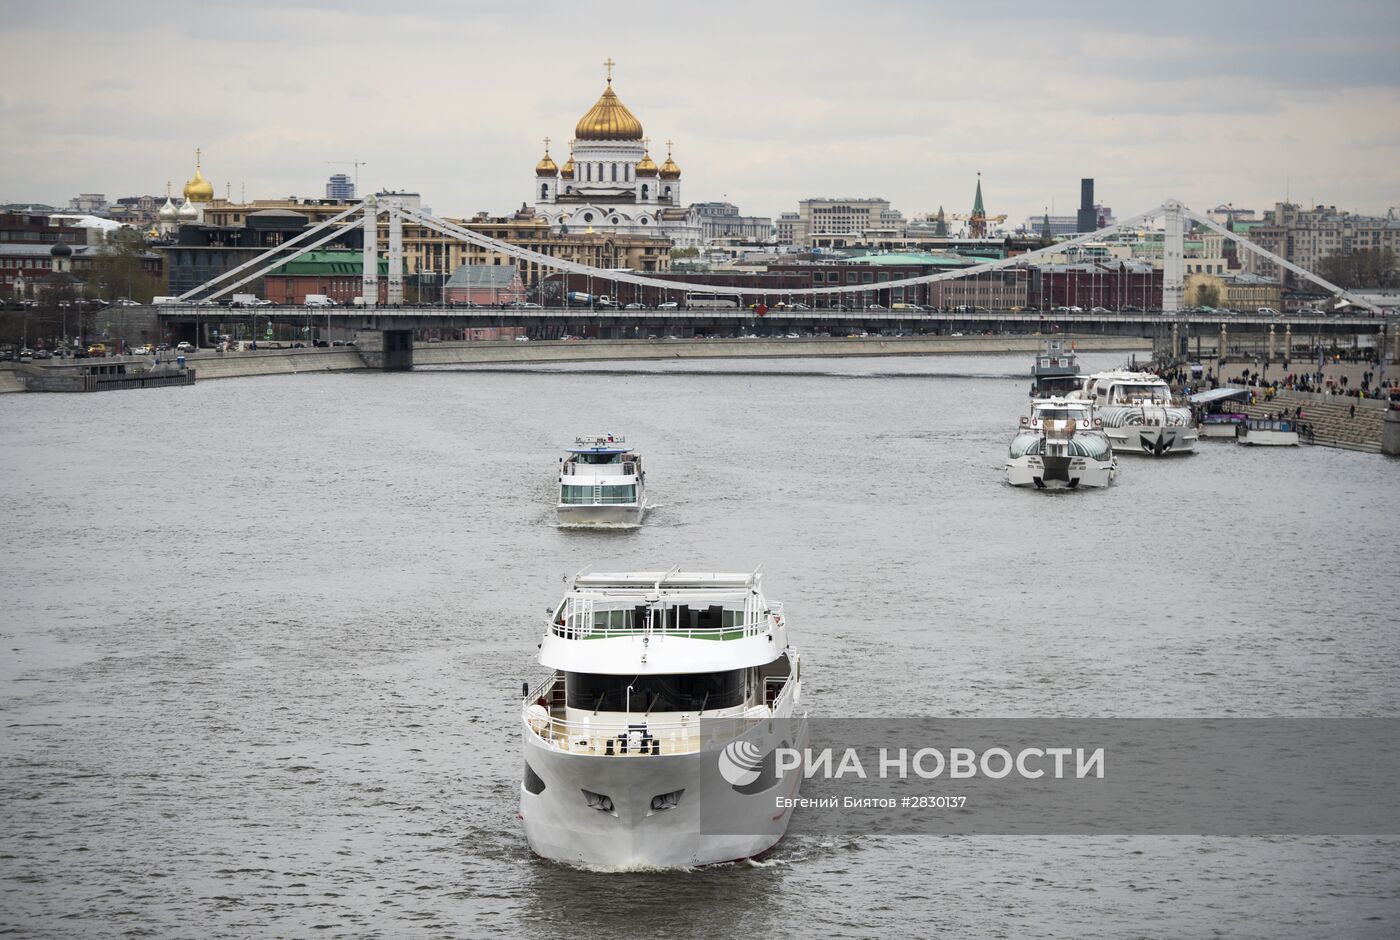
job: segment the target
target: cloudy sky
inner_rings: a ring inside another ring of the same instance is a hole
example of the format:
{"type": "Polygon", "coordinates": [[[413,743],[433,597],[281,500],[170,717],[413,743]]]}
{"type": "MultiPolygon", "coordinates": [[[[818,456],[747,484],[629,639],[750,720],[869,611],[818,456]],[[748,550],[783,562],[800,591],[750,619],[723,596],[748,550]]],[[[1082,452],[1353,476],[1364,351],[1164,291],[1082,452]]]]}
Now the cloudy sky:
{"type": "Polygon", "coordinates": [[[547,134],[561,163],[576,122],[604,88],[603,59],[617,60],[615,87],[660,151],[673,138],[687,201],[728,198],[750,213],[777,215],[808,196],[882,196],[906,213],[968,211],[979,170],[989,211],[1018,221],[1032,213],[1073,211],[1081,175],[1096,177],[1099,197],[1123,217],[1176,197],[1201,210],[1226,201],[1258,210],[1286,197],[1374,213],[1400,204],[1400,2],[1189,0],[1167,4],[1055,4],[966,0],[962,2],[626,3],[413,0],[409,3],[313,2],[12,2],[3,2],[6,75],[0,91],[0,200],[63,204],[77,192],[160,193],[190,176],[196,145],[220,196],[320,196],[333,161],[364,160],[360,186],[416,190],[439,213],[505,212],[524,201],[547,134]]]}

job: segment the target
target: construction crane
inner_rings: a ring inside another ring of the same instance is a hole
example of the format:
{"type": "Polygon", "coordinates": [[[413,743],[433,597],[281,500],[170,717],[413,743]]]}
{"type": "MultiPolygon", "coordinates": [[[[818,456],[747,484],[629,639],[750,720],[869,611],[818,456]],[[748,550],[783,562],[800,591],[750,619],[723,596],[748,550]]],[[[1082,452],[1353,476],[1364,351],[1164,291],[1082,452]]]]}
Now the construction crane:
{"type": "MultiPolygon", "coordinates": [[[[1007,220],[1008,216],[1004,213],[999,215],[988,215],[984,218],[988,224],[1002,224],[1007,220]]],[[[949,213],[945,215],[947,219],[957,221],[966,221],[971,219],[971,215],[966,213],[949,213]]]]}
{"type": "Polygon", "coordinates": [[[359,193],[358,171],[361,166],[367,165],[367,161],[361,161],[357,159],[348,161],[323,161],[329,165],[353,165],[355,174],[355,189],[357,196],[359,193]]]}

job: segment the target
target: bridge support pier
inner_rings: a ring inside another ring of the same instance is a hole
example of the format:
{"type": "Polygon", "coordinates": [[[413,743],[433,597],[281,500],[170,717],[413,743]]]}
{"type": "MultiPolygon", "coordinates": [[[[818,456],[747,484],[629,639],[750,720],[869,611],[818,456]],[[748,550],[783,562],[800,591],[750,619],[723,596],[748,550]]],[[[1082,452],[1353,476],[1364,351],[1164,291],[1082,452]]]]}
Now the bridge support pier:
{"type": "Polygon", "coordinates": [[[1385,411],[1382,429],[1382,436],[1381,449],[1383,454],[1395,456],[1400,456],[1400,410],[1390,408],[1385,411]]]}
{"type": "Polygon", "coordinates": [[[1285,328],[1284,345],[1283,349],[1282,362],[1286,368],[1292,356],[1292,335],[1291,324],[1287,324],[1285,328]]]}
{"type": "Polygon", "coordinates": [[[1271,323],[1268,328],[1265,364],[1267,365],[1272,363],[1275,357],[1275,327],[1271,323]]]}
{"type": "Polygon", "coordinates": [[[1217,355],[1217,359],[1223,359],[1228,355],[1227,334],[1227,328],[1226,324],[1222,322],[1219,328],[1219,337],[1217,355]]]}
{"type": "Polygon", "coordinates": [[[370,369],[386,371],[410,371],[413,367],[413,330],[357,330],[355,334],[355,344],[361,358],[370,369]]]}

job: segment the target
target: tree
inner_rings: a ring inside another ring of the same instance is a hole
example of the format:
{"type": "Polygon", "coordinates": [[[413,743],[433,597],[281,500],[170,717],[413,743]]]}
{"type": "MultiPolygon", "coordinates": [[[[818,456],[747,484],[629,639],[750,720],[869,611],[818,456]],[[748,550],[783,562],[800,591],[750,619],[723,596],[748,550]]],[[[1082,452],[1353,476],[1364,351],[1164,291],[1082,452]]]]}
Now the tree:
{"type": "Polygon", "coordinates": [[[1220,306],[1221,298],[1219,286],[1206,280],[1193,285],[1187,303],[1192,306],[1206,306],[1215,307],[1220,306]]]}
{"type": "Polygon", "coordinates": [[[147,305],[157,293],[163,293],[159,277],[143,269],[144,241],[139,233],[130,229],[120,229],[113,233],[97,252],[88,274],[89,291],[92,295],[110,300],[119,297],[126,297],[147,305]]]}
{"type": "Polygon", "coordinates": [[[1319,264],[1318,274],[1345,289],[1390,288],[1400,286],[1400,269],[1395,252],[1388,248],[1378,249],[1360,249],[1345,253],[1338,252],[1325,256],[1319,264]]]}

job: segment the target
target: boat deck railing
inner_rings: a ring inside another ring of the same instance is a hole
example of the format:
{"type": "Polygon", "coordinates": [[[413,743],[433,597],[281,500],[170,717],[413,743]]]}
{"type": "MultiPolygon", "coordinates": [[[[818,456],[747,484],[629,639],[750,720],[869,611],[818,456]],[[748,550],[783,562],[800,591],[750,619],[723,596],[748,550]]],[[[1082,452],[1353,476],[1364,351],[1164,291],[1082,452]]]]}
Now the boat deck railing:
{"type": "Polygon", "coordinates": [[[633,460],[622,461],[615,463],[593,464],[579,464],[569,459],[562,464],[561,475],[567,476],[584,475],[589,474],[579,474],[579,468],[582,467],[594,470],[600,475],[637,476],[637,461],[633,460]]]}
{"type": "Polygon", "coordinates": [[[523,710],[523,719],[528,731],[554,749],[574,754],[613,757],[637,757],[685,754],[717,748],[771,719],[790,704],[795,685],[791,675],[764,677],[764,704],[753,706],[738,715],[655,718],[640,712],[627,715],[623,722],[583,720],[575,721],[556,717],[564,708],[564,687],[559,674],[555,673],[527,694],[523,710]]]}
{"type": "Polygon", "coordinates": [[[549,628],[554,635],[571,640],[581,640],[640,635],[710,640],[732,640],[756,636],[783,625],[783,603],[775,601],[765,602],[755,595],[747,595],[743,611],[726,609],[723,613],[740,615],[731,623],[708,626],[680,626],[673,615],[679,605],[656,607],[644,603],[628,608],[617,607],[615,596],[604,596],[607,606],[599,607],[600,596],[581,592],[568,596],[563,607],[562,618],[556,617],[549,628]],[[635,623],[637,608],[646,609],[642,624],[635,623]]]}

